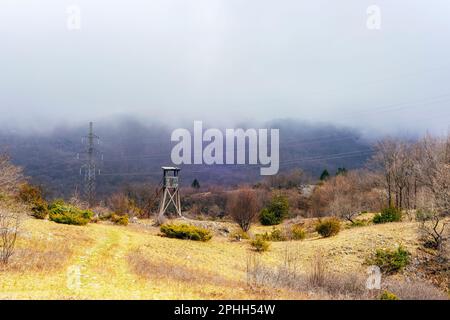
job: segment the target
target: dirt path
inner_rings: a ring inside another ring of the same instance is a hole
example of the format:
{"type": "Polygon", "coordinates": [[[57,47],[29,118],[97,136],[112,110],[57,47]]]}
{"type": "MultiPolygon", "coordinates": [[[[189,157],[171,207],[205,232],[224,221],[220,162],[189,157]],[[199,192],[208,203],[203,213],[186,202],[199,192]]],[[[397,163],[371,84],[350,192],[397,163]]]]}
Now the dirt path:
{"type": "Polygon", "coordinates": [[[129,298],[139,298],[140,294],[140,290],[136,287],[137,279],[129,272],[126,255],[131,246],[130,234],[123,228],[110,226],[94,226],[100,232],[96,232],[96,242],[81,255],[75,258],[73,262],[67,269],[67,282],[68,290],[73,292],[76,297],[93,299],[97,298],[102,299],[126,297],[129,298]]]}

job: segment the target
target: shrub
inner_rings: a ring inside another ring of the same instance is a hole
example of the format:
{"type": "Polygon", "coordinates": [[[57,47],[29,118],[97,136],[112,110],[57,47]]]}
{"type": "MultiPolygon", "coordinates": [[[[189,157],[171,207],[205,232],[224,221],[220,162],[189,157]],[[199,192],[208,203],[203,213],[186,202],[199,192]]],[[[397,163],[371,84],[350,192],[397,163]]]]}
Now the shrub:
{"type": "Polygon", "coordinates": [[[249,240],[249,236],[248,233],[241,230],[237,230],[237,231],[230,233],[229,238],[233,240],[239,241],[243,239],[249,240]]]}
{"type": "Polygon", "coordinates": [[[45,219],[48,214],[48,206],[47,202],[43,199],[42,194],[42,189],[39,187],[31,185],[26,183],[21,185],[17,196],[19,200],[26,204],[30,205],[31,211],[32,216],[38,219],[45,219]]]}
{"type": "Polygon", "coordinates": [[[381,223],[394,222],[400,221],[402,216],[401,210],[397,208],[393,207],[388,207],[390,208],[384,208],[381,212],[380,214],[376,214],[373,218],[373,223],[377,224],[381,223]]]}
{"type": "Polygon", "coordinates": [[[281,223],[284,218],[288,215],[289,209],[289,205],[288,200],[285,196],[281,195],[275,195],[272,199],[270,204],[260,212],[260,220],[261,224],[266,225],[276,225],[281,223]]]}
{"type": "Polygon", "coordinates": [[[374,257],[367,260],[368,264],[376,265],[380,267],[381,271],[387,274],[392,274],[400,271],[409,264],[410,260],[410,253],[400,245],[396,250],[384,249],[377,249],[374,257]]]}
{"type": "Polygon", "coordinates": [[[286,241],[287,239],[286,235],[279,229],[273,228],[271,232],[270,233],[266,232],[263,234],[259,235],[263,240],[270,241],[286,241]]]}
{"type": "Polygon", "coordinates": [[[44,201],[43,200],[36,202],[31,208],[31,215],[36,218],[39,219],[45,219],[47,216],[49,212],[48,209],[48,204],[44,201]]]}
{"type": "Polygon", "coordinates": [[[268,251],[270,244],[265,240],[261,237],[257,237],[250,242],[251,246],[253,247],[255,251],[259,252],[263,252],[268,251]]]}
{"type": "Polygon", "coordinates": [[[207,241],[211,239],[212,235],[209,230],[191,225],[183,224],[163,224],[160,228],[161,232],[166,236],[170,238],[185,239],[189,240],[202,241],[207,241]]]}
{"type": "Polygon", "coordinates": [[[323,237],[328,237],[333,236],[339,233],[340,229],[340,221],[336,218],[330,218],[317,222],[315,230],[323,237]]]}
{"type": "Polygon", "coordinates": [[[113,214],[111,217],[111,221],[115,224],[117,225],[121,225],[125,226],[128,225],[129,221],[129,219],[128,215],[121,215],[113,214]]]}
{"type": "Polygon", "coordinates": [[[304,240],[306,237],[306,231],[299,225],[293,225],[291,229],[291,236],[293,240],[304,240]]]}
{"type": "Polygon", "coordinates": [[[386,285],[386,289],[395,294],[400,300],[447,300],[448,296],[445,291],[442,291],[437,287],[427,282],[421,280],[417,280],[410,282],[403,281],[399,279],[398,280],[390,279],[386,285]]]}
{"type": "Polygon", "coordinates": [[[363,220],[354,220],[350,225],[350,227],[359,227],[366,226],[367,224],[367,222],[363,220]]]}
{"type": "Polygon", "coordinates": [[[73,225],[85,225],[90,222],[91,219],[94,215],[92,211],[86,210],[81,210],[73,206],[66,204],[62,200],[58,200],[50,205],[49,210],[49,219],[54,222],[59,223],[73,225]]]}
{"type": "Polygon", "coordinates": [[[428,211],[424,211],[419,209],[419,210],[416,211],[415,217],[416,221],[422,222],[431,220],[433,217],[433,213],[432,213],[428,211]]]}
{"type": "Polygon", "coordinates": [[[27,204],[34,204],[39,202],[43,200],[42,193],[42,191],[40,187],[35,186],[25,183],[20,186],[18,194],[18,199],[27,204]]]}
{"type": "Polygon", "coordinates": [[[379,299],[382,300],[399,300],[399,299],[395,294],[390,292],[386,290],[384,290],[382,294],[381,294],[379,299]]]}

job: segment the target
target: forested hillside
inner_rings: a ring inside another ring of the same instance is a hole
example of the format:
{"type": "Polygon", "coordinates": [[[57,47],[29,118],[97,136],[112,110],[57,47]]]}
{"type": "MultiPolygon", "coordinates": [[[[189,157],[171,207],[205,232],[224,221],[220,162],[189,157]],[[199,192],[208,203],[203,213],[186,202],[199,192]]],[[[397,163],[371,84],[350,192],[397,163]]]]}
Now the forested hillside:
{"type": "MultiPolygon", "coordinates": [[[[156,184],[161,180],[161,165],[171,165],[170,152],[175,143],[171,143],[170,136],[174,128],[157,123],[145,124],[135,119],[123,119],[115,121],[98,121],[94,123],[94,133],[100,137],[100,143],[95,145],[98,152],[96,159],[100,173],[97,177],[97,190],[99,195],[108,194],[127,184],[145,183],[156,184]]],[[[0,147],[10,154],[14,163],[24,167],[25,174],[31,177],[36,184],[42,184],[50,197],[69,196],[82,186],[83,177],[79,170],[85,160],[86,139],[81,138],[88,134],[88,124],[73,127],[60,126],[47,133],[34,133],[0,132],[0,147]]],[[[304,122],[288,120],[279,120],[266,124],[243,124],[241,128],[280,128],[280,172],[285,172],[295,168],[301,168],[313,179],[317,179],[325,168],[333,174],[339,167],[354,168],[362,167],[371,153],[370,144],[362,140],[356,131],[324,124],[311,124],[304,122]]],[[[258,166],[234,165],[209,166],[205,165],[184,165],[182,169],[182,184],[190,185],[194,179],[198,180],[201,186],[220,185],[231,185],[256,182],[261,179],[258,166]]],[[[192,123],[186,123],[185,128],[192,130],[192,123]]]]}

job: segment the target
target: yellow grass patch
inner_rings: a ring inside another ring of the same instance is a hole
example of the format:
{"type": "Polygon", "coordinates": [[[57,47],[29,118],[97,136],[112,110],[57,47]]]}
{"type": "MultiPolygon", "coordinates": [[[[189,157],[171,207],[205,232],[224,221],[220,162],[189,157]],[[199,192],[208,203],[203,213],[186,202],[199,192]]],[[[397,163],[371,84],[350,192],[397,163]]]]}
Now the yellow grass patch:
{"type": "MultiPolygon", "coordinates": [[[[215,235],[209,242],[201,242],[166,238],[158,235],[160,229],[147,225],[115,226],[101,223],[84,226],[69,226],[41,220],[30,219],[25,221],[18,245],[18,249],[9,267],[0,272],[0,298],[37,299],[234,299],[257,299],[276,298],[299,299],[307,298],[306,294],[294,293],[283,290],[268,289],[256,291],[250,290],[246,284],[247,258],[252,252],[248,241],[232,242],[227,237],[215,235]]],[[[268,252],[261,254],[261,259],[266,265],[276,267],[283,263],[286,250],[296,253],[301,268],[307,269],[314,254],[319,249],[326,253],[333,271],[348,272],[363,272],[365,268],[362,264],[368,254],[379,247],[393,247],[401,243],[413,253],[417,243],[416,223],[390,223],[381,225],[360,227],[342,230],[337,236],[325,239],[314,237],[301,241],[273,242],[268,252]]],[[[258,227],[257,232],[271,231],[271,227],[258,227]]]]}

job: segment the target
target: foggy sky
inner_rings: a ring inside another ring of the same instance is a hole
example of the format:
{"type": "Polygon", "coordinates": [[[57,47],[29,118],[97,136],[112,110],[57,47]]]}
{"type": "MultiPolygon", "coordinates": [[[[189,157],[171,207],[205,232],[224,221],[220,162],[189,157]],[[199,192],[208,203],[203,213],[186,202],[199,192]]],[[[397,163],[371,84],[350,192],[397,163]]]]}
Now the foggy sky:
{"type": "Polygon", "coordinates": [[[386,0],[382,1],[350,0],[343,1],[329,0],[145,0],[0,0],[0,124],[7,127],[47,128],[57,124],[78,122],[123,115],[138,116],[141,120],[179,122],[196,119],[226,124],[249,120],[264,121],[275,118],[290,118],[343,124],[382,134],[396,132],[416,133],[427,130],[438,133],[447,131],[450,120],[450,2],[446,0],[386,0]],[[366,8],[374,3],[381,8],[381,30],[368,30],[366,8]],[[67,7],[74,4],[81,8],[81,30],[67,30],[67,7]]]}

